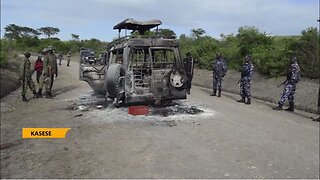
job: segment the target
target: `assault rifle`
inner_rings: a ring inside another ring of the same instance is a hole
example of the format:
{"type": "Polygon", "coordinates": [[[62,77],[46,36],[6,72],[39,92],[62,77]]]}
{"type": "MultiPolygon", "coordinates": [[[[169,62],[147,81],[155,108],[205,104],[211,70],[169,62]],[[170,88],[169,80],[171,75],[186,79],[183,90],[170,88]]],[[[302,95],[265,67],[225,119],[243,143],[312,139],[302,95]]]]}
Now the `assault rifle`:
{"type": "Polygon", "coordinates": [[[278,88],[287,83],[288,80],[285,80],[284,82],[277,86],[277,88],[278,88]]]}

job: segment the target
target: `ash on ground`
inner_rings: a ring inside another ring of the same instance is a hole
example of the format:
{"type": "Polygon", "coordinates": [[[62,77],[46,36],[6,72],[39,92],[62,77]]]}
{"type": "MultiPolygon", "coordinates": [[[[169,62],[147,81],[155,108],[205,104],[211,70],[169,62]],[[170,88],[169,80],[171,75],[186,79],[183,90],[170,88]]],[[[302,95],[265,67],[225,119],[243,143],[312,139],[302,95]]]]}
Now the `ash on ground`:
{"type": "MultiPolygon", "coordinates": [[[[103,111],[116,111],[121,114],[127,114],[128,108],[128,106],[133,106],[135,105],[130,105],[118,108],[114,107],[114,106],[111,100],[106,100],[105,97],[100,96],[96,96],[93,92],[89,92],[80,96],[80,98],[67,108],[67,110],[88,111],[98,110],[103,111]]],[[[150,109],[150,110],[149,114],[145,116],[148,117],[167,117],[183,115],[192,115],[205,114],[203,109],[198,108],[202,105],[197,106],[193,105],[192,106],[186,101],[180,100],[182,101],[173,101],[170,105],[164,106],[153,106],[149,105],[150,109]]]]}
{"type": "Polygon", "coordinates": [[[112,101],[107,101],[104,96],[99,96],[95,95],[93,91],[89,91],[91,92],[81,95],[79,99],[75,101],[72,105],[66,108],[66,110],[73,110],[88,111],[91,109],[101,109],[108,108],[108,107],[112,108],[112,101]]]}
{"type": "Polygon", "coordinates": [[[185,114],[189,114],[193,115],[201,113],[205,112],[204,111],[200,109],[195,106],[192,106],[178,105],[177,104],[173,106],[161,107],[151,107],[149,115],[158,115],[162,116],[167,117],[171,115],[185,114]]]}

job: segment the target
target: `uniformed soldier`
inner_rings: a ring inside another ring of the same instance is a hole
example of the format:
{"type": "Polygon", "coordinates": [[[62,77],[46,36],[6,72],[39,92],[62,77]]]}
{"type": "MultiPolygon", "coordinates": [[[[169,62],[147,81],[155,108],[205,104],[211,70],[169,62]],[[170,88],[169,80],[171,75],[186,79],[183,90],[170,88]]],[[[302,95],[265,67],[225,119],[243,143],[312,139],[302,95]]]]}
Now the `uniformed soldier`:
{"type": "Polygon", "coordinates": [[[62,65],[63,56],[60,52],[60,54],[56,54],[56,59],[60,60],[59,61],[59,65],[62,65]]]}
{"type": "Polygon", "coordinates": [[[189,51],[187,54],[186,52],[186,57],[183,61],[185,70],[186,70],[187,78],[186,84],[187,88],[187,93],[190,94],[191,84],[193,78],[194,66],[195,61],[194,60],[191,56],[191,54],[189,51]]]}
{"type": "Polygon", "coordinates": [[[236,102],[238,102],[247,104],[251,104],[251,95],[250,91],[251,85],[251,81],[253,74],[253,68],[254,68],[252,63],[251,62],[251,57],[250,55],[246,55],[245,58],[245,62],[243,65],[242,71],[241,74],[241,78],[239,82],[240,84],[240,93],[241,99],[236,102]],[[244,100],[247,98],[247,101],[244,100]]]}
{"type": "Polygon", "coordinates": [[[213,93],[209,96],[216,96],[217,90],[218,92],[218,97],[221,97],[222,79],[226,74],[227,72],[227,65],[225,61],[222,57],[221,53],[217,53],[216,55],[216,59],[213,64],[213,93]]]}
{"type": "Polygon", "coordinates": [[[44,84],[45,86],[46,94],[46,98],[52,98],[52,94],[51,91],[53,85],[54,79],[54,74],[57,78],[58,74],[57,61],[55,55],[53,54],[53,50],[50,46],[49,48],[43,50],[45,53],[43,64],[43,74],[42,78],[41,83],[39,86],[39,90],[38,95],[41,96],[42,94],[42,90],[44,84]]]}
{"type": "Polygon", "coordinates": [[[20,78],[22,85],[22,101],[27,102],[28,100],[25,95],[26,95],[27,86],[32,90],[35,97],[36,97],[36,92],[34,83],[31,76],[32,75],[31,70],[31,63],[29,59],[30,57],[30,53],[28,52],[27,51],[24,55],[25,57],[22,64],[21,63],[20,70],[20,78]]]}
{"type": "Polygon", "coordinates": [[[289,101],[289,108],[285,109],[286,110],[290,111],[294,111],[294,97],[296,88],[296,84],[300,81],[300,70],[299,66],[297,62],[297,58],[295,57],[294,56],[291,60],[291,64],[288,69],[287,74],[287,78],[284,84],[284,89],[279,102],[278,101],[278,106],[273,108],[275,110],[282,110],[282,107],[286,100],[287,98],[289,101]]]}
{"type": "Polygon", "coordinates": [[[70,50],[67,54],[67,66],[70,66],[71,54],[70,50]]]}

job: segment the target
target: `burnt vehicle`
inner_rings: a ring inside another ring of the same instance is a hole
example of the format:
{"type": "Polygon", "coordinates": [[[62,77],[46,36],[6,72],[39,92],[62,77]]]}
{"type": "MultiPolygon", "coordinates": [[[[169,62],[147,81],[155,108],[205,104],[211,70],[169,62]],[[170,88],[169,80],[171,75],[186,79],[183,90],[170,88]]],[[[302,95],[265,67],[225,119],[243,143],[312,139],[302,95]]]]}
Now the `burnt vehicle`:
{"type": "Polygon", "coordinates": [[[105,59],[104,63],[99,63],[95,65],[80,62],[80,80],[86,81],[96,93],[102,93],[107,97],[113,99],[116,105],[136,103],[149,103],[164,104],[172,100],[181,99],[186,99],[186,75],[180,53],[178,42],[174,37],[166,37],[157,35],[149,36],[144,35],[145,31],[155,28],[157,33],[158,26],[162,24],[160,20],[154,20],[142,22],[131,19],[127,19],[112,27],[119,31],[119,38],[110,43],[105,54],[105,59]],[[127,34],[127,30],[138,31],[140,35],[133,35],[120,37],[121,30],[125,30],[127,34]]]}
{"type": "Polygon", "coordinates": [[[91,49],[87,48],[81,48],[80,53],[80,62],[83,63],[90,63],[88,64],[96,63],[97,59],[95,56],[95,52],[91,49]]]}

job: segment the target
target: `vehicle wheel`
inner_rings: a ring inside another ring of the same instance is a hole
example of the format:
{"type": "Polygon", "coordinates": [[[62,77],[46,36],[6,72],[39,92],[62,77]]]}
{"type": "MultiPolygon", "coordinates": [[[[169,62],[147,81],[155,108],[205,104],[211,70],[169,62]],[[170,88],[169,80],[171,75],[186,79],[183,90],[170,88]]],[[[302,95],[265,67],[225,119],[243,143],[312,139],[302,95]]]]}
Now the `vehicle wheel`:
{"type": "Polygon", "coordinates": [[[169,80],[169,86],[180,91],[181,90],[185,88],[185,85],[187,78],[183,73],[181,70],[177,69],[173,69],[170,73],[169,80]]]}
{"type": "Polygon", "coordinates": [[[125,74],[125,73],[124,69],[121,64],[111,64],[107,70],[106,75],[106,86],[107,92],[110,98],[114,99],[116,98],[120,100],[120,99],[122,100],[124,96],[124,86],[125,78],[124,80],[125,74]]]}

